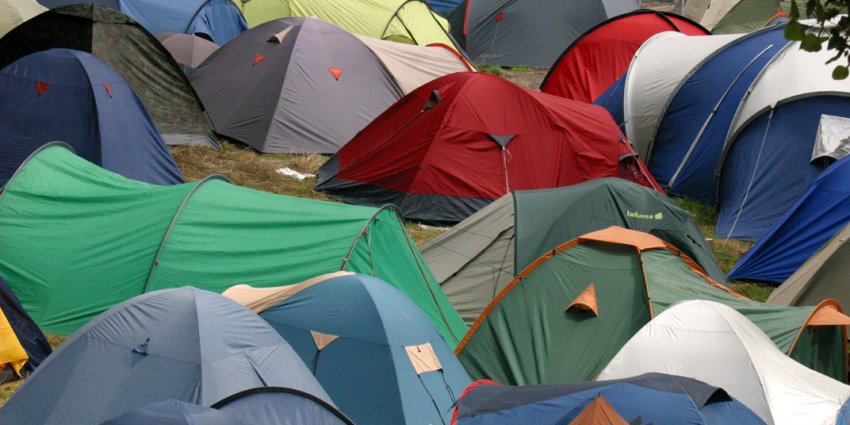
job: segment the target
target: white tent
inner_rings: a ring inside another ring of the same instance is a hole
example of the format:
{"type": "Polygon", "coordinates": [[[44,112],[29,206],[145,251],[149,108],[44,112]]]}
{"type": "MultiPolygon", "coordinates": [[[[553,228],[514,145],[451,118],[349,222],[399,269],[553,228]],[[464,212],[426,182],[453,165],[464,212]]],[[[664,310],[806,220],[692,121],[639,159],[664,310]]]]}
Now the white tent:
{"type": "Polygon", "coordinates": [[[850,387],[803,366],[782,353],[762,331],[740,313],[722,304],[706,301],[682,301],[666,310],[641,329],[619,352],[596,379],[603,380],[619,379],[654,372],[690,377],[724,389],[771,425],[834,425],[841,419],[850,422],[850,409],[847,405],[850,387]]]}
{"type": "Polygon", "coordinates": [[[45,11],[49,10],[34,0],[0,0],[0,38],[4,35],[20,24],[45,11]]]}

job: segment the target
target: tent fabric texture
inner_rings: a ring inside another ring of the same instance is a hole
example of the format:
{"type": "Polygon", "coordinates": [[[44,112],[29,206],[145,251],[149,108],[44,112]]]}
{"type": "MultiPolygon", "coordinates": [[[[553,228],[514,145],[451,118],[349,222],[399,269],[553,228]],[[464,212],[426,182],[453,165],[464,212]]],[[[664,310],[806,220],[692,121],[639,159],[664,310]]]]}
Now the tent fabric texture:
{"type": "Polygon", "coordinates": [[[0,276],[0,368],[6,364],[11,365],[15,373],[19,376],[33,372],[52,352],[52,348],[39,328],[25,310],[5,281],[0,276]]]}
{"type": "Polygon", "coordinates": [[[261,152],[284,153],[334,153],[381,113],[405,94],[404,88],[411,89],[444,75],[469,69],[458,55],[444,47],[409,46],[398,43],[356,36],[335,25],[313,18],[283,18],[255,27],[231,41],[191,74],[190,80],[206,106],[213,124],[219,134],[248,144],[261,152]]]}
{"type": "Polygon", "coordinates": [[[278,288],[254,288],[244,285],[233,286],[222,294],[250,308],[280,333],[293,347],[342,411],[356,424],[423,424],[436,423],[452,409],[457,397],[471,381],[456,357],[443,338],[417,306],[395,288],[377,278],[360,274],[340,272],[315,278],[300,284],[278,288]]]}
{"type": "Polygon", "coordinates": [[[449,35],[449,23],[436,13],[426,1],[422,0],[256,0],[245,1],[234,0],[241,8],[251,28],[271,20],[289,17],[312,17],[335,24],[351,33],[381,39],[423,46],[440,44],[461,52],[449,35]]]}
{"type": "Polygon", "coordinates": [[[135,297],[109,309],[72,335],[33,373],[0,410],[0,421],[7,423],[96,424],[150,404],[171,399],[208,406],[237,392],[261,386],[277,386],[291,388],[311,394],[329,403],[330,399],[288,343],[270,326],[250,311],[227,297],[188,287],[157,291],[135,297]]]}
{"type": "Polygon", "coordinates": [[[252,425],[233,416],[223,412],[196,404],[170,399],[133,410],[104,422],[100,425],[148,425],[152,424],[161,425],[252,425]]]}
{"type": "Polygon", "coordinates": [[[564,49],[596,25],[615,16],[639,10],[639,6],[633,0],[605,0],[545,2],[530,0],[502,1],[492,0],[464,0],[452,13],[449,18],[452,33],[475,63],[505,66],[523,66],[550,69],[564,49]]]}
{"type": "Polygon", "coordinates": [[[665,373],[687,377],[720,387],[749,408],[769,425],[789,425],[804,424],[821,425],[848,424],[847,416],[850,412],[847,402],[850,397],[850,386],[844,384],[805,367],[783,354],[763,332],[743,315],[726,305],[708,301],[683,301],[672,306],[643,327],[617,354],[599,376],[599,380],[618,379],[645,373],[665,373]]]}
{"type": "Polygon", "coordinates": [[[0,38],[17,26],[35,16],[49,10],[34,0],[0,0],[0,10],[4,10],[0,15],[0,38]]]}
{"type": "Polygon", "coordinates": [[[693,36],[710,34],[705,28],[690,20],[674,14],[641,9],[630,13],[616,16],[597,25],[572,42],[554,63],[541,84],[540,90],[545,93],[588,103],[593,102],[621,76],[626,72],[637,50],[647,39],[660,32],[673,31],[693,36]]]}
{"type": "Polygon", "coordinates": [[[472,379],[488,379],[511,385],[528,385],[593,379],[628,340],[653,318],[678,301],[696,299],[717,301],[736,309],[749,318],[770,337],[783,352],[804,365],[841,380],[846,379],[847,365],[844,323],[848,319],[830,300],[816,307],[781,307],[746,299],[707,278],[697,264],[671,245],[649,234],[615,227],[588,234],[561,245],[536,261],[501,291],[473,325],[455,352],[472,379]],[[598,313],[580,308],[568,308],[593,283],[598,313]]]}
{"type": "Polygon", "coordinates": [[[0,39],[0,70],[30,54],[54,48],[63,48],[77,50],[92,54],[114,69],[133,90],[145,106],[168,144],[198,144],[218,148],[205,117],[203,106],[185,75],[166,49],[144,28],[127,16],[113,9],[95,4],[75,4],[56,8],[35,17],[17,27],[0,39]]]}
{"type": "MultiPolygon", "coordinates": [[[[798,271],[794,280],[803,280],[808,281],[821,271],[822,265],[832,257],[843,242],[841,237],[835,238],[850,221],[850,157],[844,157],[827,168],[806,190],[796,202],[770,230],[751,248],[741,257],[729,274],[730,279],[753,280],[782,283],[798,271]],[[811,258],[813,262],[804,269],[799,270],[811,258]],[[801,279],[803,273],[807,274],[807,278],[801,279]]],[[[841,305],[850,305],[850,294],[835,290],[829,298],[836,299],[841,305]]],[[[811,296],[807,296],[807,303],[815,301],[811,296]]],[[[819,298],[816,304],[825,298],[819,298]]]]}
{"type": "Polygon", "coordinates": [[[156,37],[168,51],[184,72],[188,75],[213,53],[220,48],[218,45],[204,38],[191,34],[169,33],[164,33],[156,35],[156,37]]]}
{"type": "Polygon", "coordinates": [[[56,140],[66,142],[83,158],[127,178],[159,185],[170,185],[185,182],[168,148],[143,104],[130,87],[113,69],[99,59],[85,52],[63,49],[51,49],[24,57],[0,71],[0,135],[0,186],[5,184],[29,155],[43,145],[56,140]]]}
{"type": "Polygon", "coordinates": [[[253,425],[275,424],[290,425],[310,425],[314,424],[331,425],[355,425],[352,421],[324,398],[319,397],[314,394],[291,388],[267,386],[247,390],[234,394],[216,403],[212,406],[220,411],[231,415],[253,425]]]}
{"type": "Polygon", "coordinates": [[[219,293],[239,282],[259,288],[298,283],[315,275],[342,270],[371,274],[392,283],[420,307],[453,348],[467,328],[444,296],[395,209],[357,207],[265,193],[231,185],[222,177],[211,177],[199,182],[163,187],[128,180],[78,158],[66,148],[53,145],[39,151],[25,163],[0,195],[0,272],[34,320],[47,333],[70,334],[98,314],[119,303],[146,292],[189,285],[219,293]]]}
{"type": "MultiPolygon", "coordinates": [[[[151,33],[155,35],[166,33],[176,33],[193,34],[202,36],[219,45],[223,45],[234,37],[247,30],[248,26],[238,7],[232,1],[225,0],[94,0],[93,3],[120,11],[138,23],[151,33]]],[[[39,2],[51,9],[61,6],[76,4],[80,0],[40,0],[39,2]]]]}
{"type": "Polygon", "coordinates": [[[484,73],[455,73],[428,83],[403,98],[378,117],[320,168],[314,189],[334,198],[353,204],[375,206],[391,203],[400,207],[407,218],[444,222],[459,222],[512,190],[526,190],[566,186],[601,177],[620,177],[654,188],[654,183],[608,114],[601,108],[524,89],[499,77],[484,73]]]}
{"type": "MultiPolygon", "coordinates": [[[[692,0],[687,2],[682,12],[684,16],[699,23],[716,34],[750,33],[768,25],[779,13],[783,14],[790,13],[791,2],[784,0],[734,0],[730,1],[710,0],[692,0]]],[[[800,12],[801,18],[806,17],[806,9],[801,7],[800,12]]]]}
{"type": "Polygon", "coordinates": [[[564,243],[587,233],[604,229],[613,225],[652,234],[677,248],[694,260],[716,282],[725,284],[724,276],[703,235],[688,213],[662,193],[618,178],[602,178],[563,188],[511,192],[445,232],[422,247],[422,254],[449,300],[468,325],[472,325],[492,300],[522,271],[540,257],[564,243]]]}
{"type": "Polygon", "coordinates": [[[614,380],[601,380],[594,382],[577,382],[524,386],[502,386],[493,382],[479,381],[469,387],[457,403],[456,418],[451,425],[497,425],[520,424],[557,425],[594,424],[619,424],[623,423],[665,425],[694,424],[716,425],[727,424],[765,424],[762,420],[739,401],[731,397],[722,389],[691,378],[654,373],[614,380]],[[583,415],[589,416],[588,410],[595,404],[600,407],[607,405],[623,422],[610,421],[576,422],[583,415]],[[601,397],[605,404],[598,402],[601,397]]]}

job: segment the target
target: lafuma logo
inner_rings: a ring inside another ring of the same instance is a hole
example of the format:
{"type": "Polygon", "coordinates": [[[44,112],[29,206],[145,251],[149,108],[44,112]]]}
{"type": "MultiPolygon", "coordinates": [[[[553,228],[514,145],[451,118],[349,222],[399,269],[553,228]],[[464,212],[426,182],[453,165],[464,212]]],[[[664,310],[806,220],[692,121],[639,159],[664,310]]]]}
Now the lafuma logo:
{"type": "Polygon", "coordinates": [[[642,214],[634,212],[628,211],[627,212],[627,216],[629,217],[641,219],[653,220],[662,220],[664,215],[660,212],[653,215],[649,214],[642,214]]]}

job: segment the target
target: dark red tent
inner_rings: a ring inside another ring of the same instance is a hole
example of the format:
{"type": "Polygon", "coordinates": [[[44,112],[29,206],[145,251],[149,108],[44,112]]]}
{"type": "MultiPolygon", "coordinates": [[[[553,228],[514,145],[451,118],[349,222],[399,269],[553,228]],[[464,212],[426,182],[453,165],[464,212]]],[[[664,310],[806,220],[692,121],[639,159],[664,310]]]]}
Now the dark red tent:
{"type": "Polygon", "coordinates": [[[558,59],[552,67],[541,85],[542,92],[570,99],[591,103],[627,71],[633,57],[640,46],[653,35],[666,31],[676,31],[688,35],[710,35],[709,31],[691,20],[674,14],[644,10],[639,10],[634,12],[617,16],[601,23],[588,31],[570,45],[558,59]]]}
{"type": "Polygon", "coordinates": [[[339,200],[359,205],[380,206],[391,203],[399,206],[407,218],[445,222],[460,221],[510,191],[562,187],[601,177],[622,177],[648,187],[657,187],[607,111],[600,107],[551,96],[522,88],[504,79],[485,73],[457,73],[442,77],[422,86],[397,102],[359,133],[319,170],[319,179],[314,189],[339,200]]]}

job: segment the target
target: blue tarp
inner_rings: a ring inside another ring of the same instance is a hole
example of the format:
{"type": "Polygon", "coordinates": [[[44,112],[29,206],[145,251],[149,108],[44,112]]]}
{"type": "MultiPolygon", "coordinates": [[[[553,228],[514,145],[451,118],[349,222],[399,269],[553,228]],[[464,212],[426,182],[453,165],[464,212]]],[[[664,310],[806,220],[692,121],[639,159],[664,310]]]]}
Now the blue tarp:
{"type": "Polygon", "coordinates": [[[631,423],[661,425],[702,424],[711,425],[732,424],[743,425],[764,423],[756,414],[722,390],[689,378],[654,373],[620,380],[539,385],[516,387],[483,383],[472,388],[458,401],[457,414],[457,425],[506,425],[510,424],[567,425],[586,408],[600,394],[624,420],[631,423]]]}
{"type": "Polygon", "coordinates": [[[820,119],[823,114],[850,118],[850,98],[835,96],[815,96],[778,105],[772,111],[765,111],[742,129],[732,143],[722,168],[720,180],[720,210],[715,233],[717,237],[758,240],[790,209],[807,188],[825,168],[824,162],[819,160],[812,163],[812,154],[820,119]]]}
{"type": "Polygon", "coordinates": [[[208,406],[238,392],[262,386],[276,386],[296,389],[314,395],[330,404],[331,400],[292,348],[275,330],[249,310],[226,297],[189,287],[152,292],[132,298],[104,312],[72,335],[34,372],[0,410],[0,424],[62,424],[99,423],[145,406],[170,399],[208,406]]]}
{"type": "MultiPolygon", "coordinates": [[[[92,0],[93,3],[119,10],[133,19],[154,35],[165,33],[207,34],[215,44],[221,45],[248,29],[248,25],[237,6],[229,0],[92,0]]],[[[80,0],[39,0],[39,3],[51,9],[59,6],[78,3],[80,0]]]]}
{"type": "Polygon", "coordinates": [[[789,277],[838,231],[850,222],[850,156],[845,156],[825,170],[806,190],[795,203],[782,217],[737,263],[729,275],[729,279],[748,279],[781,283],[789,277]]]}
{"type": "Polygon", "coordinates": [[[0,71],[0,136],[0,185],[4,185],[27,157],[44,144],[54,141],[62,141],[72,146],[80,157],[128,178],[153,184],[168,185],[185,182],[170,152],[151,117],[140,100],[124,80],[111,68],[99,59],[85,52],[62,49],[54,49],[26,56],[0,71]]]}
{"type": "Polygon", "coordinates": [[[293,347],[339,407],[355,423],[360,425],[440,423],[440,418],[448,417],[456,398],[471,381],[452,351],[421,310],[399,291],[379,279],[364,275],[353,274],[328,279],[302,290],[278,304],[260,313],[293,347]],[[416,347],[430,343],[442,369],[417,374],[405,347],[416,347]],[[339,337],[320,350],[310,331],[339,337]]]}
{"type": "Polygon", "coordinates": [[[0,276],[0,314],[4,314],[22,347],[29,358],[21,372],[32,372],[41,364],[52,351],[51,347],[41,331],[25,310],[4,280],[0,276]]]}

